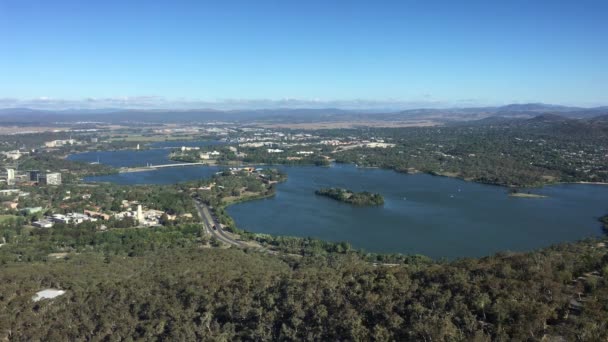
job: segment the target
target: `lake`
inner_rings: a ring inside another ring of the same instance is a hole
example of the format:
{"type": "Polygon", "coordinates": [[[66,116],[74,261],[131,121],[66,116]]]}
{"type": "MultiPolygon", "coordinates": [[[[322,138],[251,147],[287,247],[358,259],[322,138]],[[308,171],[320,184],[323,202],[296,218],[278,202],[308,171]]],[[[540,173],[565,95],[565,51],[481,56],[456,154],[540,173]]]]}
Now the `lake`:
{"type": "MultiPolygon", "coordinates": [[[[408,175],[386,170],[357,168],[351,165],[333,165],[329,167],[299,166],[278,168],[288,173],[288,181],[278,185],[276,197],[236,204],[227,209],[239,227],[253,232],[318,238],[333,241],[345,241],[371,252],[421,254],[436,258],[478,257],[492,254],[499,251],[524,251],[603,234],[597,218],[608,212],[608,186],[567,184],[544,187],[531,192],[549,196],[545,198],[519,198],[509,197],[505,188],[462,181],[457,179],[420,174],[408,175]],[[315,190],[323,187],[343,187],[358,191],[378,192],[384,196],[385,204],[380,207],[356,207],[313,194],[315,190]]],[[[210,176],[222,168],[216,167],[194,166],[89,178],[90,181],[108,181],[123,184],[168,184],[210,176]]],[[[140,162],[131,165],[145,165],[148,159],[163,157],[153,152],[118,151],[105,155],[101,162],[111,165],[140,162]],[[116,159],[111,158],[117,152],[116,159]]],[[[75,160],[91,160],[95,154],[71,156],[75,160]]]]}
{"type": "Polygon", "coordinates": [[[226,143],[219,141],[164,141],[151,143],[138,150],[99,151],[79,153],[68,156],[69,160],[85,162],[89,163],[98,161],[102,164],[108,165],[114,167],[130,167],[145,166],[149,164],[156,165],[164,164],[181,163],[169,160],[168,155],[173,148],[180,148],[181,146],[192,147],[197,147],[219,145],[226,143]]]}

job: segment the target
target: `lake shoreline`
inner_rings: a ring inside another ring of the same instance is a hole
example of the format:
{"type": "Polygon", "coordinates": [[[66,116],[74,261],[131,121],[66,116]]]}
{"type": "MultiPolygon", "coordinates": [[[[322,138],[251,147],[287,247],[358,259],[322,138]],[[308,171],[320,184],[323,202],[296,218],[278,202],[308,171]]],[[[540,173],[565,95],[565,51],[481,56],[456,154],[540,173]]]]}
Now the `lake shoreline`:
{"type": "MultiPolygon", "coordinates": [[[[539,189],[548,186],[560,184],[571,184],[608,185],[608,182],[570,181],[572,182],[549,181],[531,185],[504,184],[491,182],[485,182],[461,176],[458,172],[454,172],[436,171],[432,170],[428,171],[422,171],[414,168],[410,168],[401,170],[393,167],[369,166],[364,166],[353,163],[343,163],[334,161],[329,165],[315,165],[314,163],[306,164],[292,164],[288,163],[280,164],[252,163],[238,162],[222,163],[210,163],[209,166],[224,167],[234,167],[238,165],[247,167],[256,166],[270,166],[281,167],[302,166],[331,167],[331,165],[351,165],[359,169],[370,169],[391,170],[398,173],[411,175],[418,174],[425,174],[435,176],[451,178],[473,183],[503,187],[509,189],[517,188],[528,189],[539,189]]],[[[125,149],[92,151],[80,152],[67,155],[63,157],[68,159],[72,156],[82,154],[104,152],[114,152],[127,151],[140,152],[145,150],[138,150],[130,148],[125,149]]],[[[166,157],[167,163],[180,162],[187,163],[191,161],[170,158],[170,152],[166,157]]],[[[148,147],[146,150],[170,150],[166,147],[148,147]]],[[[113,166],[101,163],[109,167],[115,168],[116,172],[120,172],[120,167],[113,166]]],[[[129,166],[135,168],[144,168],[145,164],[129,166]]],[[[211,141],[216,143],[219,141],[211,141]]],[[[192,142],[198,141],[194,140],[192,142]]]]}
{"type": "Polygon", "coordinates": [[[510,192],[509,197],[520,198],[534,198],[539,199],[544,198],[548,198],[548,196],[530,193],[511,193],[510,192]]]}

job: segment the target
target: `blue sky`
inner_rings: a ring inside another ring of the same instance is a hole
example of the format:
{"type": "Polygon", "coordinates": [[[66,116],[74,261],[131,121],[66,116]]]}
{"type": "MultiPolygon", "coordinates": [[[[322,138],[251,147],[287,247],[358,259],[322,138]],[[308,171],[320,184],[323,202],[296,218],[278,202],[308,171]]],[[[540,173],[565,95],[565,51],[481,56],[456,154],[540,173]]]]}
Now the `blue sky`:
{"type": "Polygon", "coordinates": [[[420,107],[427,106],[459,106],[535,102],[590,106],[608,104],[608,1],[269,1],[124,1],[0,0],[0,105],[32,105],[106,106],[111,105],[164,107],[179,106],[192,107],[231,103],[285,104],[294,103],[315,105],[420,107]]]}

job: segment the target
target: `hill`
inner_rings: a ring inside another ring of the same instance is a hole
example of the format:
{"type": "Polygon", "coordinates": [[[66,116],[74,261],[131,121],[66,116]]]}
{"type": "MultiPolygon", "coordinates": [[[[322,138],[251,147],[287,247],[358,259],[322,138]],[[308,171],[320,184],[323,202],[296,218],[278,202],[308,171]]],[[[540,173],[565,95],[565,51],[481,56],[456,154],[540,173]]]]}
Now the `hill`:
{"type": "Polygon", "coordinates": [[[368,110],[345,110],[337,108],[307,109],[289,108],[242,110],[193,109],[189,110],[170,110],[156,109],[152,110],[92,109],[42,110],[23,108],[10,108],[0,109],[0,124],[15,123],[51,123],[62,122],[95,121],[117,123],[121,122],[174,123],[220,121],[243,122],[280,123],[286,122],[295,123],[359,121],[359,122],[374,121],[391,122],[409,120],[431,120],[437,122],[444,122],[477,120],[489,117],[520,118],[532,118],[539,115],[558,115],[568,118],[589,118],[608,114],[608,107],[582,108],[533,103],[531,104],[513,104],[495,107],[447,108],[425,108],[391,112],[368,110]]]}

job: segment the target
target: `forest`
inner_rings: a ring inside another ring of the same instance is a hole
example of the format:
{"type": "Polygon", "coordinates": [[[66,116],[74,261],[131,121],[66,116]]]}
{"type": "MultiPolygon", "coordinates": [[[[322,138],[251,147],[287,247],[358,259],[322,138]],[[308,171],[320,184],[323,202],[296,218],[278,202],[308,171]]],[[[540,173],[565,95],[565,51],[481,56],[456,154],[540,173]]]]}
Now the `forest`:
{"type": "Polygon", "coordinates": [[[360,148],[336,151],[333,156],[337,162],[394,169],[401,172],[420,172],[455,177],[477,182],[516,187],[530,187],[559,182],[608,182],[608,145],[608,125],[604,122],[534,118],[536,119],[493,122],[462,123],[439,127],[389,128],[368,128],[345,130],[324,130],[315,133],[329,137],[339,138],[356,137],[360,139],[380,138],[397,145],[393,148],[380,149],[360,148]]]}
{"type": "Polygon", "coordinates": [[[120,233],[104,233],[93,241],[93,248],[59,258],[10,260],[2,258],[0,266],[0,338],[20,341],[43,340],[292,340],[507,341],[540,340],[544,338],[562,338],[566,340],[596,341],[608,339],[608,312],[605,306],[608,299],[608,258],[605,247],[596,240],[561,245],[529,253],[504,253],[480,259],[463,259],[448,263],[411,260],[403,265],[380,265],[370,263],[355,253],[342,252],[323,256],[298,257],[237,249],[200,248],[197,241],[180,237],[183,233],[171,229],[164,232],[143,230],[120,233]],[[67,291],[62,297],[34,302],[30,299],[35,292],[47,288],[58,288],[67,291]]]}
{"type": "Polygon", "coordinates": [[[19,168],[22,170],[44,170],[63,171],[62,178],[63,182],[68,183],[72,183],[76,182],[81,178],[85,176],[95,176],[112,174],[117,173],[117,169],[101,164],[91,164],[83,162],[74,161],[62,158],[55,153],[48,153],[46,154],[37,154],[33,156],[27,157],[22,161],[20,161],[19,168]]]}

